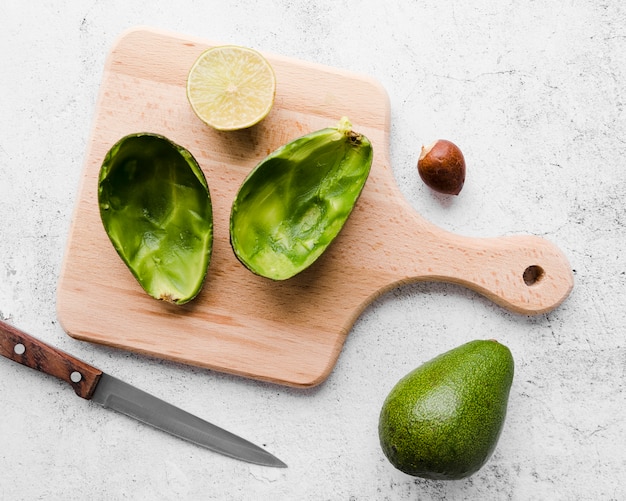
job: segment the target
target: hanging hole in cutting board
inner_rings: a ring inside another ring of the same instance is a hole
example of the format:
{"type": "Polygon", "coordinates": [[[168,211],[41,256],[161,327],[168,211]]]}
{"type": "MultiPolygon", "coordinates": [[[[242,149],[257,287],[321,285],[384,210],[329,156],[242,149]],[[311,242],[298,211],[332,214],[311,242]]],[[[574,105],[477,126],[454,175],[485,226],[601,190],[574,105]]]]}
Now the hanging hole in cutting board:
{"type": "Polygon", "coordinates": [[[525,269],[523,275],[523,279],[526,285],[531,286],[536,284],[542,279],[544,275],[544,271],[542,267],[537,265],[531,265],[525,269]]]}

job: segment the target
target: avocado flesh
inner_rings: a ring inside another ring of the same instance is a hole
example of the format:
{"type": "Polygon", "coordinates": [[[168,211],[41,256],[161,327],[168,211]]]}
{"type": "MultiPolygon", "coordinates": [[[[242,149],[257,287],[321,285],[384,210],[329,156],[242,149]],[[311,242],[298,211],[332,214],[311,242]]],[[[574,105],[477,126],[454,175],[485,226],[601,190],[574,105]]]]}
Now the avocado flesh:
{"type": "Polygon", "coordinates": [[[183,304],[194,298],[201,289],[209,264],[213,240],[212,204],[207,183],[202,171],[189,151],[158,134],[139,133],[126,136],[118,141],[105,156],[99,173],[98,196],[101,219],[108,237],[120,257],[146,292],[154,298],[177,304],[183,304]]]}
{"type": "Polygon", "coordinates": [[[465,478],[479,470],[490,457],[498,441],[505,419],[509,394],[514,372],[513,358],[508,348],[494,340],[475,340],[447,352],[422,365],[401,379],[391,391],[383,404],[379,420],[379,434],[381,446],[385,455],[396,468],[410,475],[429,479],[450,480],[465,478]]]}

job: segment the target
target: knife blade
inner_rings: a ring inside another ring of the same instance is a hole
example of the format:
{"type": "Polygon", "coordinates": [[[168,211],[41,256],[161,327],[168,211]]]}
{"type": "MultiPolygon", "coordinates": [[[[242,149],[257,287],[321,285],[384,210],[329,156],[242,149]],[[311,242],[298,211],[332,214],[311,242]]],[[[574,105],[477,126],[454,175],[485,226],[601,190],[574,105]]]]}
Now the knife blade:
{"type": "Polygon", "coordinates": [[[229,457],[255,464],[273,467],[288,467],[283,462],[262,448],[238,436],[189,413],[150,394],[112,376],[0,320],[0,355],[16,362],[60,379],[70,384],[78,396],[119,412],[168,433],[229,457]]]}

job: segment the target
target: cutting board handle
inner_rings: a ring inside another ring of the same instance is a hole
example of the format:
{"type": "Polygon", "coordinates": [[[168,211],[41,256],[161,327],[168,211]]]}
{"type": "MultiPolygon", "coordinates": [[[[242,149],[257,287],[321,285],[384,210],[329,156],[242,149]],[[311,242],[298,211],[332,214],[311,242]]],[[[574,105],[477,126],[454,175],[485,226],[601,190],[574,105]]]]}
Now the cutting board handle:
{"type": "Polygon", "coordinates": [[[569,294],[573,287],[573,274],[567,258],[559,248],[546,239],[531,235],[520,235],[491,238],[479,238],[462,236],[448,232],[431,224],[414,214],[414,219],[407,218],[394,228],[403,228],[404,236],[393,240],[405,242],[393,251],[397,258],[395,263],[397,272],[401,273],[399,282],[428,281],[439,281],[459,284],[482,294],[499,305],[517,313],[533,315],[547,312],[559,306],[569,294]]]}

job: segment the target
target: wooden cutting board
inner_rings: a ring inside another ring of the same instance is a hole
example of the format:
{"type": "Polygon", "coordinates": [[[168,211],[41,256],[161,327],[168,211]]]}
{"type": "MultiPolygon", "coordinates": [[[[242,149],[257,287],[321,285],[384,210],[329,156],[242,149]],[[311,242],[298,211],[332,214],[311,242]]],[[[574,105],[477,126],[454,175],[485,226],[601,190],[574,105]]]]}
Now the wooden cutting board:
{"type": "Polygon", "coordinates": [[[354,321],[372,300],[397,285],[421,280],[454,282],[479,292],[505,308],[523,314],[538,314],[555,308],[568,296],[574,282],[568,261],[556,246],[536,236],[512,236],[500,238],[470,238],[451,234],[424,220],[407,204],[394,181],[389,159],[390,106],[386,91],[370,77],[265,53],[276,71],[277,91],[274,109],[260,125],[239,132],[221,133],[209,129],[195,116],[187,102],[185,88],[187,72],[200,52],[216,43],[140,28],[125,33],[116,43],[107,59],[56,297],[59,319],[66,332],[74,338],[220,371],[292,386],[307,387],[321,383],[330,374],[354,321]],[[158,132],[190,150],[205,171],[214,205],[215,242],[207,279],[199,296],[186,306],[174,306],[150,298],[140,287],[112,247],[100,221],[97,202],[97,176],[104,155],[119,138],[133,132],[158,132]],[[228,220],[232,201],[246,174],[272,150],[306,133],[336,124],[344,114],[374,145],[374,163],[364,191],[345,227],[326,253],[312,267],[289,281],[275,282],[253,275],[237,261],[229,245],[228,220]]]}

